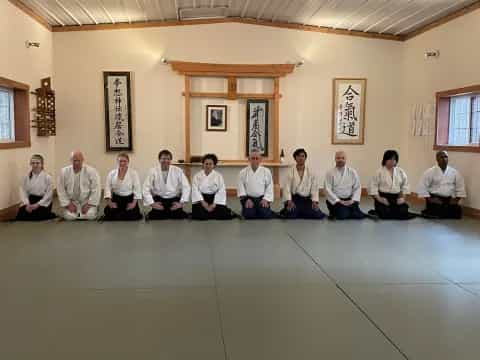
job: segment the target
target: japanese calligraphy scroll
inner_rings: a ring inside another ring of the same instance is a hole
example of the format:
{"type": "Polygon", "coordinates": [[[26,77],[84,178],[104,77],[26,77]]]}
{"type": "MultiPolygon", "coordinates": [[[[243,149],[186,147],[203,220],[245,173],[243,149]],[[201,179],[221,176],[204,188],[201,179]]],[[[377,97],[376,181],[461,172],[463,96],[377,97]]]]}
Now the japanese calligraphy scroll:
{"type": "Polygon", "coordinates": [[[332,131],[332,144],[364,144],[365,114],[366,86],[366,79],[337,79],[333,79],[333,108],[332,131]]]}
{"type": "Polygon", "coordinates": [[[130,76],[130,72],[104,72],[105,113],[106,127],[106,151],[132,151],[132,146],[131,95],[130,76]]]}
{"type": "Polygon", "coordinates": [[[247,124],[246,128],[247,132],[246,137],[246,153],[248,157],[252,150],[257,150],[264,156],[268,156],[268,100],[247,100],[247,124]]]}

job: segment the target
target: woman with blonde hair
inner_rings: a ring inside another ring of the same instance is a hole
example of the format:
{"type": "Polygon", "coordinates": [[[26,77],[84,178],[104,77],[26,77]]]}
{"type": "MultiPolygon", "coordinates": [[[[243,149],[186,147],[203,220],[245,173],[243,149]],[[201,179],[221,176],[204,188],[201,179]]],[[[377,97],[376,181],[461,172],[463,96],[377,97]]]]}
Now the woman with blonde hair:
{"type": "Polygon", "coordinates": [[[53,187],[53,182],[52,178],[44,169],[44,158],[38,154],[34,154],[31,158],[30,163],[31,169],[27,175],[22,180],[20,188],[20,196],[22,204],[17,214],[16,220],[23,221],[40,221],[54,219],[56,216],[52,211],[53,187]]]}
{"type": "Polygon", "coordinates": [[[139,208],[138,201],[142,199],[142,190],[139,177],[137,172],[129,167],[129,156],[125,153],[120,153],[117,157],[117,161],[118,167],[110,172],[107,177],[105,187],[105,192],[104,196],[107,201],[107,204],[104,210],[104,220],[109,221],[116,221],[120,220],[127,221],[135,221],[143,218],[139,208]]]}

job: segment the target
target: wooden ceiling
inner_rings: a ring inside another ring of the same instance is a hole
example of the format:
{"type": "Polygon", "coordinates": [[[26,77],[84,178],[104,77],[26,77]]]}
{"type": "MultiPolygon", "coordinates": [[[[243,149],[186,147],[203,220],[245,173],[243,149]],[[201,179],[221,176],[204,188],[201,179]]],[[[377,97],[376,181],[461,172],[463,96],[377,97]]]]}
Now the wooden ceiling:
{"type": "Polygon", "coordinates": [[[335,32],[343,34],[362,35],[398,40],[403,40],[431,26],[480,7],[480,1],[476,0],[9,0],[15,4],[32,13],[48,24],[55,31],[88,30],[97,28],[119,27],[159,26],[189,23],[232,22],[259,23],[259,25],[278,26],[314,31],[335,32]]]}

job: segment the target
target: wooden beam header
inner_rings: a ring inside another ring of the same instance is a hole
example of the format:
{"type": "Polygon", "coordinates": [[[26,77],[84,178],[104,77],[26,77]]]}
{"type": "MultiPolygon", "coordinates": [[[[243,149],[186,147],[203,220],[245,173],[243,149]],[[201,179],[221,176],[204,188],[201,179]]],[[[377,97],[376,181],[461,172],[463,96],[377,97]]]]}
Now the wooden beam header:
{"type": "Polygon", "coordinates": [[[246,64],[218,64],[193,62],[173,61],[169,61],[169,63],[172,67],[173,70],[183,75],[194,76],[230,77],[256,77],[269,78],[282,77],[293,72],[296,64],[260,64],[256,65],[246,64]]]}

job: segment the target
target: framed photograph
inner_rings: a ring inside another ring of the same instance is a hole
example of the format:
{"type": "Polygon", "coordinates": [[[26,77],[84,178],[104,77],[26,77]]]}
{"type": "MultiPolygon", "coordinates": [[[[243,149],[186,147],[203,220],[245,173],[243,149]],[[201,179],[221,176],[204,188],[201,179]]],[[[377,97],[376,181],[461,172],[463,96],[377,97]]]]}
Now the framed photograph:
{"type": "Polygon", "coordinates": [[[367,78],[355,79],[337,78],[333,80],[333,105],[332,128],[332,144],[355,144],[364,145],[365,116],[366,90],[367,78]]]}
{"type": "Polygon", "coordinates": [[[249,156],[251,150],[257,150],[261,152],[263,156],[268,156],[268,118],[269,114],[268,112],[269,104],[268,100],[247,100],[247,108],[246,145],[246,155],[249,156]]]}
{"type": "Polygon", "coordinates": [[[106,151],[133,151],[132,140],[132,126],[131,93],[131,81],[129,72],[103,72],[104,84],[106,135],[106,151]]]}
{"type": "Polygon", "coordinates": [[[207,105],[206,110],[206,131],[227,131],[227,105],[207,105]]]}

